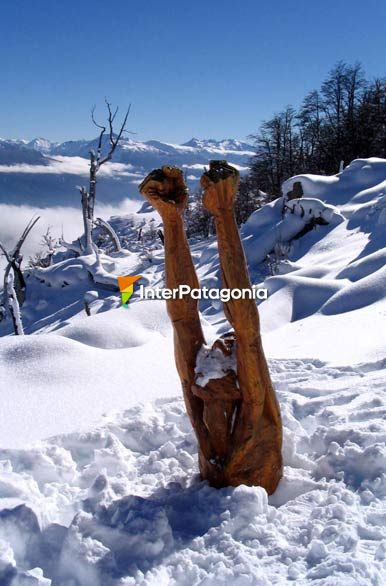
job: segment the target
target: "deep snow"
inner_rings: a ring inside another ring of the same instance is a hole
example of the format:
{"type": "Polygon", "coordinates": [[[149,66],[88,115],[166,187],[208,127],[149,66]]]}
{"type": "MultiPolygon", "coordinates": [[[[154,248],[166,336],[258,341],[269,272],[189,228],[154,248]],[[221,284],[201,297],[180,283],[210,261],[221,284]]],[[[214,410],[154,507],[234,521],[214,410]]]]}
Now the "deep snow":
{"type": "MultiPolygon", "coordinates": [[[[253,214],[241,231],[254,285],[267,287],[270,297],[260,305],[263,341],[283,414],[285,475],[274,495],[269,498],[261,487],[214,490],[197,480],[197,445],[185,412],[174,366],[171,330],[163,302],[132,299],[129,309],[120,307],[119,293],[94,285],[86,275],[93,259],[60,260],[54,267],[31,274],[28,280],[28,299],[23,310],[26,338],[20,339],[7,335],[0,339],[0,387],[2,392],[0,442],[0,584],[74,586],[165,585],[269,584],[382,585],[386,582],[385,476],[386,346],[384,331],[386,308],[385,260],[386,256],[386,160],[372,159],[355,161],[336,177],[300,176],[283,185],[284,196],[298,179],[302,182],[309,218],[327,213],[329,222],[295,238],[305,225],[303,211],[297,204],[283,216],[281,199],[253,214]],[[83,312],[83,297],[96,288],[99,297],[90,302],[92,317],[83,312]],[[267,264],[260,253],[274,248],[281,257],[267,264]]],[[[137,240],[138,229],[154,231],[160,220],[145,208],[140,212],[111,220],[131,251],[101,256],[100,275],[108,280],[120,274],[141,274],[145,285],[163,285],[163,252],[161,244],[141,245],[137,240]]],[[[216,242],[191,243],[201,285],[218,286],[219,272],[216,242]]],[[[227,328],[219,301],[203,301],[200,309],[208,345],[227,328]]],[[[9,334],[8,325],[0,324],[0,334],[9,334]]]]}
{"type": "Polygon", "coordinates": [[[269,362],[283,413],[285,474],[275,494],[267,500],[266,492],[258,487],[215,490],[198,481],[196,444],[181,398],[165,399],[106,418],[104,424],[88,432],[63,435],[30,450],[2,450],[0,533],[3,541],[3,561],[10,546],[8,571],[39,567],[57,584],[80,584],[84,586],[107,586],[119,584],[176,584],[180,585],[207,584],[269,585],[274,584],[384,584],[386,547],[383,500],[386,496],[384,402],[385,372],[378,371],[379,365],[358,369],[329,367],[316,360],[281,360],[269,362]]]}

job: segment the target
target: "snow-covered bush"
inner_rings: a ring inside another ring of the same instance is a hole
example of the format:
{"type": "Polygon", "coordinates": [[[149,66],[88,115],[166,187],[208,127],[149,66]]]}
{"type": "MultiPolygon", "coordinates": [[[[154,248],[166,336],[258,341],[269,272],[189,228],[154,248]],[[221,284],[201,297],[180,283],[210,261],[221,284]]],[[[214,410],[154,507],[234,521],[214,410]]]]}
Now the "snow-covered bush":
{"type": "Polygon", "coordinates": [[[283,259],[288,253],[288,248],[291,242],[318,226],[331,224],[334,226],[341,222],[343,218],[339,211],[334,207],[314,198],[303,198],[286,201],[282,198],[278,199],[253,213],[241,229],[242,237],[248,260],[256,265],[262,262],[270,256],[274,255],[274,264],[283,252],[283,259]]]}

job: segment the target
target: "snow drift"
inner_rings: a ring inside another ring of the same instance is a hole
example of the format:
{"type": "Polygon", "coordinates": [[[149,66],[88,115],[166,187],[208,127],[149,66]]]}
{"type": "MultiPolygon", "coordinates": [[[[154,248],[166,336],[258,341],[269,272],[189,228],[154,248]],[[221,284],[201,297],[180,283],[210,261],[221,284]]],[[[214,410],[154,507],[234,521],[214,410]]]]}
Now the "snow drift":
{"type": "MultiPolygon", "coordinates": [[[[241,230],[253,284],[268,288],[269,297],[259,305],[264,345],[283,414],[285,474],[276,493],[269,498],[261,487],[214,490],[197,479],[196,442],[185,412],[174,367],[171,331],[163,302],[133,298],[128,309],[120,307],[119,293],[91,281],[88,261],[58,256],[55,266],[30,274],[23,314],[27,335],[23,340],[9,335],[8,323],[1,323],[0,362],[1,413],[0,446],[0,586],[34,585],[39,586],[211,585],[228,584],[265,586],[270,584],[383,585],[386,580],[385,494],[386,342],[384,332],[386,309],[386,161],[376,158],[355,161],[335,177],[304,175],[288,180],[283,187],[283,198],[255,212],[241,230]],[[295,180],[302,183],[304,199],[286,201],[295,180]],[[90,298],[91,317],[84,313],[83,298],[92,289],[99,293],[90,298]]],[[[140,245],[138,231],[153,233],[159,224],[155,214],[143,206],[140,212],[110,219],[129,252],[100,254],[101,270],[111,283],[122,274],[142,275],[144,285],[163,285],[164,276],[162,243],[140,245]]],[[[192,252],[202,286],[219,286],[220,278],[216,241],[192,243],[192,252]]],[[[218,301],[203,300],[200,306],[207,343],[229,328],[218,301]]]]}

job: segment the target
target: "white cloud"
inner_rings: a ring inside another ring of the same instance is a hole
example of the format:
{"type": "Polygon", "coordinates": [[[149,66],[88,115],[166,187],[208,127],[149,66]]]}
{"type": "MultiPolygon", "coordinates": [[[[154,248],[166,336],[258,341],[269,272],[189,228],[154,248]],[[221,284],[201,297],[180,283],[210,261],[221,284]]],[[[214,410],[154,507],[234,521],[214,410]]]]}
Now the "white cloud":
{"type": "MultiPolygon", "coordinates": [[[[57,156],[54,158],[48,159],[49,165],[33,165],[27,164],[5,165],[0,165],[0,173],[20,173],[43,174],[71,174],[83,176],[87,176],[89,172],[89,161],[81,157],[75,157],[57,156]]],[[[99,172],[101,176],[111,177],[115,176],[140,178],[143,176],[135,171],[133,165],[129,164],[117,163],[108,162],[100,168],[99,172]]]]}
{"type": "MultiPolygon", "coordinates": [[[[53,235],[57,237],[61,236],[63,228],[64,238],[70,242],[82,234],[83,228],[81,209],[69,207],[57,207],[39,208],[26,205],[19,206],[6,204],[0,204],[0,240],[7,250],[12,248],[28,222],[34,216],[39,215],[40,219],[29,235],[22,249],[25,267],[27,259],[41,248],[41,239],[49,225],[53,235]]],[[[121,215],[138,210],[142,202],[126,199],[119,206],[100,204],[96,204],[95,214],[107,220],[111,215],[121,215]]],[[[4,266],[4,259],[0,255],[0,288],[2,283],[2,270],[4,266]]]]}

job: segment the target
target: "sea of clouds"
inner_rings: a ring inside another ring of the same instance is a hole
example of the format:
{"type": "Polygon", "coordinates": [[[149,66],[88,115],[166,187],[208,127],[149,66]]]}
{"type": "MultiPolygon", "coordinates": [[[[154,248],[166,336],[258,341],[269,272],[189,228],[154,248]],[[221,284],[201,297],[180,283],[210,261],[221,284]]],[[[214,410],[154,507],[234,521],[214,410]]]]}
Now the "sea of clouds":
{"type": "MultiPolygon", "coordinates": [[[[42,237],[48,227],[54,237],[59,237],[63,234],[66,241],[71,241],[82,235],[83,227],[81,208],[59,206],[42,208],[26,205],[0,204],[0,241],[7,250],[13,247],[27,224],[32,217],[40,216],[40,219],[29,235],[22,249],[24,260],[24,266],[29,257],[33,255],[42,248],[42,237]]],[[[114,215],[123,215],[137,210],[141,204],[137,201],[125,199],[118,205],[96,204],[95,215],[106,219],[114,215]]],[[[0,255],[0,271],[3,267],[6,260],[0,255]]]]}

